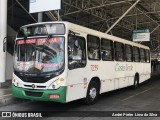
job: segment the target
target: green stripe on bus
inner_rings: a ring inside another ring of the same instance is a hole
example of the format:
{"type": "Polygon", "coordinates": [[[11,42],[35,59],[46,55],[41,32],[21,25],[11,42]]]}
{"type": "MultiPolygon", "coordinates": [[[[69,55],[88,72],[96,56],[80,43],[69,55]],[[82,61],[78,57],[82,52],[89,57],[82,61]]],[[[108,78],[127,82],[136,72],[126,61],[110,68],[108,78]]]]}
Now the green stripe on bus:
{"type": "Polygon", "coordinates": [[[12,92],[13,96],[17,97],[18,98],[27,99],[41,101],[51,101],[55,102],[66,103],[66,91],[67,87],[63,86],[62,85],[59,89],[55,90],[42,90],[28,89],[16,87],[13,83],[12,85],[12,92]],[[34,94],[38,93],[42,93],[42,96],[41,97],[29,96],[24,93],[27,91],[34,94]],[[56,98],[52,99],[54,98],[50,99],[49,96],[51,94],[57,94],[61,97],[60,98],[56,98]]]}

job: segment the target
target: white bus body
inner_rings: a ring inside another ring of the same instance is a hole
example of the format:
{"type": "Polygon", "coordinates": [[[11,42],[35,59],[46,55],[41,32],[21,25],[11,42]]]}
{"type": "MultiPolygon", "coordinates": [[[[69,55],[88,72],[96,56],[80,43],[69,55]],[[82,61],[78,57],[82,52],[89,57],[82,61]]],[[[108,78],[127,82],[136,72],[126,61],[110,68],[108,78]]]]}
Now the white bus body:
{"type": "MultiPolygon", "coordinates": [[[[67,22],[46,22],[55,24],[60,23],[64,24],[65,28],[65,34],[63,35],[65,39],[64,55],[65,55],[65,63],[63,72],[57,76],[52,78],[47,81],[43,83],[29,82],[25,82],[19,77],[14,73],[13,78],[13,95],[20,98],[29,99],[40,100],[60,102],[64,103],[83,98],[87,101],[86,104],[91,104],[95,103],[97,95],[106,92],[133,85],[135,86],[141,83],[150,78],[151,72],[150,56],[149,55],[148,62],[146,57],[146,60],[142,62],[135,62],[131,57],[132,61],[121,60],[119,61],[115,60],[115,50],[113,51],[114,55],[113,56],[113,60],[106,61],[102,60],[102,53],[100,47],[100,59],[94,60],[89,59],[88,50],[87,35],[99,37],[101,44],[101,38],[109,40],[112,42],[113,40],[113,47],[116,42],[124,44],[124,48],[127,43],[131,48],[136,47],[141,48],[149,52],[149,47],[139,44],[120,38],[110,35],[96,31],[91,29],[67,22]],[[86,61],[85,66],[69,69],[69,64],[68,55],[69,57],[68,48],[68,42],[70,31],[72,31],[72,35],[81,37],[85,39],[85,46],[86,61]],[[54,81],[58,79],[62,79],[63,83],[59,85],[65,87],[64,94],[63,98],[60,97],[63,96],[59,93],[58,89],[53,89],[51,88],[54,81]],[[38,97],[31,94],[27,95],[24,91],[35,92],[37,93],[41,91],[43,95],[38,97]],[[89,87],[89,84],[93,81],[98,85],[97,89],[93,89],[95,85],[89,87]],[[48,90],[50,92],[44,92],[48,90]],[[89,100],[90,97],[93,100],[89,100]],[[58,100],[62,98],[64,100],[58,100]],[[18,87],[17,85],[18,82],[18,87]]],[[[27,26],[46,24],[46,23],[40,23],[28,25],[27,26]]],[[[37,38],[31,35],[31,37],[27,37],[27,39],[32,38],[37,38]]],[[[144,55],[148,54],[146,51],[144,55]]],[[[134,52],[132,49],[132,54],[134,52]]],[[[19,40],[20,38],[15,39],[19,40]]],[[[124,54],[123,56],[125,56],[125,52],[124,54]]],[[[56,35],[59,36],[61,35],[56,35]]]]}

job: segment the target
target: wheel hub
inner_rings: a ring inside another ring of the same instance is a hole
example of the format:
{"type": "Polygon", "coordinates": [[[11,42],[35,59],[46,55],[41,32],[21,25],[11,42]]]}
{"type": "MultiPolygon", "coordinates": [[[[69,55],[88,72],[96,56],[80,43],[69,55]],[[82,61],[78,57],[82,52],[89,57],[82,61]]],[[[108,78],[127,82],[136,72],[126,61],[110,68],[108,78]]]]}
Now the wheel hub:
{"type": "Polygon", "coordinates": [[[94,99],[96,96],[97,92],[95,88],[91,88],[89,94],[92,99],[94,99]]]}

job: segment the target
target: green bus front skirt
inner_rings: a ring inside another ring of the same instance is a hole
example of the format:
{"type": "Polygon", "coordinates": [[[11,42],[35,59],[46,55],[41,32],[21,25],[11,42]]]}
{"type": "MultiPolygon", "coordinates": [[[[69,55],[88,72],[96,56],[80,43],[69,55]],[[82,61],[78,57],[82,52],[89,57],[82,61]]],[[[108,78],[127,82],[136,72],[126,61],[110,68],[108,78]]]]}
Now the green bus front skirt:
{"type": "Polygon", "coordinates": [[[16,87],[13,83],[12,86],[12,92],[13,96],[14,96],[18,98],[27,99],[41,101],[51,101],[55,102],[66,103],[66,91],[67,87],[61,86],[59,89],[55,90],[45,90],[29,89],[16,87]],[[53,98],[50,98],[50,95],[56,95],[60,96],[56,98],[57,97],[53,98]]]}

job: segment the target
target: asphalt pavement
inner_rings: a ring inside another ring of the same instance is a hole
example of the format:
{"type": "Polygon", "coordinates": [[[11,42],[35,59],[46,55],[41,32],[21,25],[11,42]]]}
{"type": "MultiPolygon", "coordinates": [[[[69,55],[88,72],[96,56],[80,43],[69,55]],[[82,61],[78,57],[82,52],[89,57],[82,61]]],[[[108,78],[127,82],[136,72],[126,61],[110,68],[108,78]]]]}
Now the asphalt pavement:
{"type": "MultiPolygon", "coordinates": [[[[18,99],[13,97],[11,93],[11,88],[9,87],[4,88],[4,87],[0,89],[0,111],[3,112],[7,112],[5,111],[12,112],[23,112],[21,113],[30,112],[39,112],[43,115],[49,116],[50,117],[46,117],[42,116],[42,118],[38,118],[39,120],[43,119],[47,120],[51,120],[55,119],[58,120],[65,119],[70,120],[74,119],[81,120],[79,119],[86,120],[95,120],[99,119],[101,120],[105,119],[105,120],[109,119],[128,120],[128,118],[132,120],[143,120],[141,119],[150,120],[159,120],[160,118],[160,117],[156,117],[156,113],[160,115],[160,93],[159,95],[160,87],[160,75],[153,75],[152,78],[145,82],[141,84],[140,85],[137,89],[133,89],[130,87],[125,88],[113,91],[99,95],[99,99],[97,103],[93,105],[88,106],[88,105],[83,104],[81,100],[78,100],[65,104],[49,102],[42,102],[27,100],[18,99]],[[135,117],[125,117],[119,116],[116,114],[118,113],[120,114],[131,113],[131,114],[136,112],[139,114],[145,110],[148,114],[154,113],[153,116],[147,117],[141,116],[135,117]],[[115,113],[117,116],[113,117],[110,117],[110,115],[115,113]]],[[[23,119],[18,117],[19,118],[11,118],[14,119],[23,119]]],[[[1,118],[4,119],[11,119],[9,118],[1,118]]],[[[29,118],[27,119],[31,119],[33,118],[29,118]]]]}

